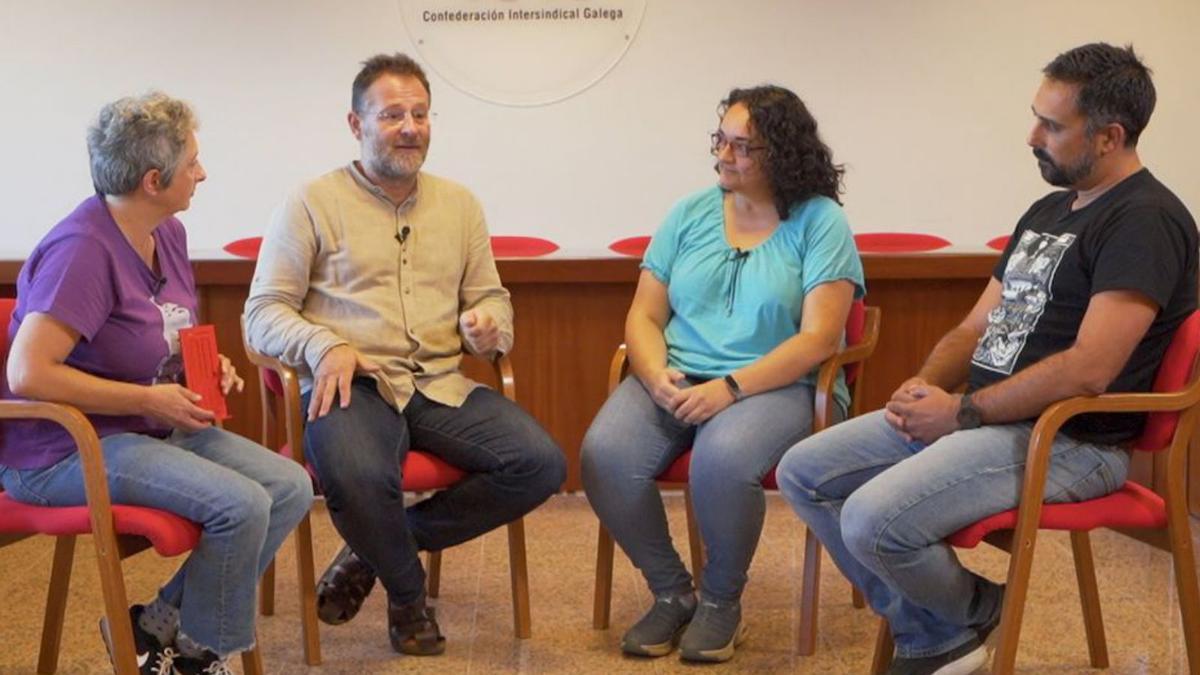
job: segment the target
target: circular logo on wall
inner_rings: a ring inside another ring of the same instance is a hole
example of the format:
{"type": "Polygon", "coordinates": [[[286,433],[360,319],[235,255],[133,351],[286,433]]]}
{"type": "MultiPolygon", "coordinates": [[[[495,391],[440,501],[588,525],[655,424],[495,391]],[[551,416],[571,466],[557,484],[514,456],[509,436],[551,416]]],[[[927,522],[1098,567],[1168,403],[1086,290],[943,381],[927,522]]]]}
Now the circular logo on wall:
{"type": "Polygon", "coordinates": [[[483,100],[506,105],[535,106],[553,103],[581,92],[599,81],[621,60],[636,35],[644,13],[645,0],[398,0],[405,27],[423,60],[454,87],[483,100]]]}

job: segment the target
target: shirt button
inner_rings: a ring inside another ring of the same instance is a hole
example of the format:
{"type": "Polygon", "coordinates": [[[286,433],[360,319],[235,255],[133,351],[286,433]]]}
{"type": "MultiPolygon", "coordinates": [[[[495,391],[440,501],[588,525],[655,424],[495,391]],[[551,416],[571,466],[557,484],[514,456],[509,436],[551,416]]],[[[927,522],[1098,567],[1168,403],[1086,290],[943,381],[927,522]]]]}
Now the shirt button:
{"type": "Polygon", "coordinates": [[[402,264],[407,264],[407,259],[405,258],[402,259],[402,264]]]}
{"type": "Polygon", "coordinates": [[[411,290],[410,288],[406,288],[404,291],[406,295],[409,294],[411,294],[411,290]]]}

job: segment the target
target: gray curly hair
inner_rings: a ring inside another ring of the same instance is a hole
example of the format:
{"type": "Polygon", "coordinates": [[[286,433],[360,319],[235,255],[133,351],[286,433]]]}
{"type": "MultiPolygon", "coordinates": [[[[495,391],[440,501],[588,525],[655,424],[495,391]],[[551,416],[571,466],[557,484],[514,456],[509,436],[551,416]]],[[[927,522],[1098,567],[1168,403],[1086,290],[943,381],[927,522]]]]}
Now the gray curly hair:
{"type": "Polygon", "coordinates": [[[189,134],[198,128],[198,122],[190,106],[161,92],[153,91],[139,97],[125,97],[105,105],[101,110],[95,123],[88,129],[87,140],[93,184],[97,192],[106,195],[123,195],[134,191],[147,171],[157,169],[161,172],[164,187],[170,184],[188,141],[189,134]]]}

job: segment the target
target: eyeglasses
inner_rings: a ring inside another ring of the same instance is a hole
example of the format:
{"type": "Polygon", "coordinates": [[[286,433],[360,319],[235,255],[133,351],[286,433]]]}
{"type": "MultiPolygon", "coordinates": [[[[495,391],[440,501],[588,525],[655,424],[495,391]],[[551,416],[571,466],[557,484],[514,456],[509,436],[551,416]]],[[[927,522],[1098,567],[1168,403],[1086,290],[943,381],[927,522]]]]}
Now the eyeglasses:
{"type": "Polygon", "coordinates": [[[734,154],[738,157],[744,158],[749,157],[751,152],[766,149],[767,145],[751,145],[748,139],[728,139],[722,131],[717,131],[710,134],[711,144],[711,153],[715,155],[719,154],[727,145],[732,147],[734,154]]]}
{"type": "Polygon", "coordinates": [[[415,126],[424,126],[428,124],[432,115],[429,110],[422,108],[417,108],[410,111],[406,111],[401,109],[386,109],[381,111],[375,115],[376,120],[383,126],[394,126],[402,124],[406,118],[410,118],[415,126]]]}

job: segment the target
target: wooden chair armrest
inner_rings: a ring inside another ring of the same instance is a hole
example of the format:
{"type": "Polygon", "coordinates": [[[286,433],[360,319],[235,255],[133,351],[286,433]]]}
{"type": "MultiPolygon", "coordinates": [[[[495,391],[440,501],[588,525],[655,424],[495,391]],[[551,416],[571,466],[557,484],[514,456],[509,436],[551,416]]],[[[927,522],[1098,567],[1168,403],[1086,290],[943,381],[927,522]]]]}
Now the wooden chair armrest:
{"type": "Polygon", "coordinates": [[[857,344],[845,347],[824,361],[819,370],[814,394],[815,398],[814,407],[813,434],[827,428],[832,420],[830,407],[833,400],[833,392],[837,376],[846,365],[863,362],[873,354],[878,342],[880,318],[880,310],[876,307],[867,307],[862,340],[857,344]]]}
{"type": "Polygon", "coordinates": [[[495,374],[503,395],[511,401],[516,402],[516,393],[514,373],[510,357],[505,353],[498,353],[492,361],[495,374]]]}
{"type": "Polygon", "coordinates": [[[0,419],[46,420],[58,424],[71,436],[81,457],[86,498],[96,547],[104,552],[119,555],[104,462],[99,439],[92,424],[80,410],[70,405],[39,401],[5,400],[0,402],[0,419]]]}
{"type": "Polygon", "coordinates": [[[628,372],[627,345],[623,343],[616,348],[610,363],[608,382],[608,393],[611,394],[617,387],[628,372]]]}

